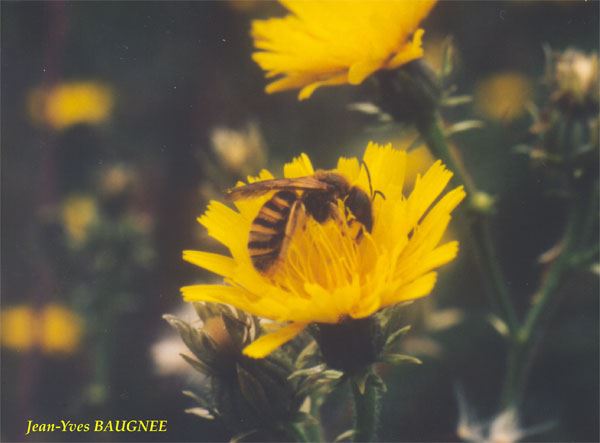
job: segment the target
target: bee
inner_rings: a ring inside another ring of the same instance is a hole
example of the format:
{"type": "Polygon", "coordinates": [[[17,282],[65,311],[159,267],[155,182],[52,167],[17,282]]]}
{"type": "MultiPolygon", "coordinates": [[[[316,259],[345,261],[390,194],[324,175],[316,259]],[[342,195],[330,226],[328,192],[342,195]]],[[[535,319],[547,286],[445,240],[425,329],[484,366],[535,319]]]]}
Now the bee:
{"type": "Polygon", "coordinates": [[[350,223],[357,220],[362,226],[357,235],[357,241],[362,235],[363,229],[370,233],[373,226],[372,199],[377,193],[386,198],[380,191],[372,191],[370,175],[365,163],[372,197],[357,186],[351,186],[347,179],[337,173],[318,169],[313,175],[303,177],[266,180],[230,189],[227,193],[228,199],[233,200],[256,197],[272,191],[276,191],[272,197],[264,203],[252,223],[249,235],[248,248],[253,265],[261,273],[268,274],[279,259],[285,256],[290,241],[302,215],[306,214],[321,224],[331,219],[341,224],[344,220],[339,211],[338,200],[342,200],[347,216],[348,210],[354,218],[350,223]]]}

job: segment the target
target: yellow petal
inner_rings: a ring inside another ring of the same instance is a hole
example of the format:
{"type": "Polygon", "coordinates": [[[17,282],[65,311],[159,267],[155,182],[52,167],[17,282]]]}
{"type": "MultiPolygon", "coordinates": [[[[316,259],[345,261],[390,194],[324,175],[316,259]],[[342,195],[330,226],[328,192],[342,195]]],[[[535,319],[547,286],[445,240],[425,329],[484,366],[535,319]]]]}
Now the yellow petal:
{"type": "Polygon", "coordinates": [[[337,167],[337,171],[347,178],[351,183],[355,182],[358,179],[360,171],[360,165],[357,158],[353,157],[349,158],[341,157],[338,161],[337,167]]]}
{"type": "Polygon", "coordinates": [[[187,250],[183,252],[183,259],[188,262],[222,276],[227,277],[232,276],[237,263],[230,257],[202,251],[195,251],[187,250]]]}
{"type": "Polygon", "coordinates": [[[314,81],[302,88],[299,93],[298,98],[300,101],[305,100],[311,97],[315,90],[321,87],[326,86],[339,85],[347,83],[348,77],[346,73],[335,75],[325,80],[314,81]]]}
{"type": "Polygon", "coordinates": [[[428,170],[423,177],[417,176],[414,188],[409,197],[407,202],[408,206],[407,223],[410,225],[416,225],[434,201],[441,193],[451,179],[453,175],[438,159],[428,170]]]}
{"type": "MultiPolygon", "coordinates": [[[[371,178],[373,190],[380,190],[386,197],[386,199],[395,200],[401,199],[407,160],[406,151],[394,149],[390,143],[384,146],[370,142],[365,151],[363,158],[364,163],[367,165],[371,178]]],[[[363,166],[361,169],[361,178],[360,182],[363,188],[368,189],[368,176],[363,166]]]]}
{"type": "Polygon", "coordinates": [[[252,358],[263,358],[267,356],[275,350],[284,344],[296,337],[307,325],[302,323],[292,323],[276,331],[262,336],[249,345],[244,348],[243,353],[252,358]]]}
{"type": "Polygon", "coordinates": [[[367,77],[381,67],[383,61],[379,60],[369,59],[353,64],[350,68],[348,72],[348,83],[355,85],[361,84],[364,80],[367,77]]]}
{"type": "Polygon", "coordinates": [[[198,222],[206,228],[209,235],[228,247],[234,257],[238,257],[248,253],[246,243],[251,220],[247,220],[239,213],[219,202],[215,201],[211,201],[206,211],[202,216],[198,218],[198,222]]]}
{"type": "Polygon", "coordinates": [[[430,272],[417,279],[411,283],[398,288],[394,293],[388,295],[382,303],[382,306],[387,306],[416,299],[428,295],[432,290],[435,285],[437,278],[437,274],[434,272],[430,272]]]}
{"type": "Polygon", "coordinates": [[[420,29],[415,32],[412,42],[406,45],[387,63],[388,69],[393,69],[422,57],[423,57],[424,52],[422,48],[422,37],[424,33],[424,29],[420,29]]]}
{"type": "Polygon", "coordinates": [[[294,178],[303,177],[314,174],[314,170],[311,162],[309,157],[303,152],[301,155],[293,159],[292,162],[286,163],[284,166],[284,178],[294,178]]]}

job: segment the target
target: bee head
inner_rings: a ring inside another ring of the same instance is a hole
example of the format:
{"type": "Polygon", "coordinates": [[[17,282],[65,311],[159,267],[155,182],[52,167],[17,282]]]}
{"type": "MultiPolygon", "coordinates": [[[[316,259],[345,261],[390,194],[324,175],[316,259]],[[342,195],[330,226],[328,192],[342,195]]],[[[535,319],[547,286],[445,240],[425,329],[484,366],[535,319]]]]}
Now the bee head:
{"type": "Polygon", "coordinates": [[[319,180],[325,183],[330,187],[330,191],[336,199],[341,198],[345,196],[349,193],[350,189],[350,185],[348,181],[341,175],[337,173],[325,171],[317,171],[314,176],[319,180]]]}

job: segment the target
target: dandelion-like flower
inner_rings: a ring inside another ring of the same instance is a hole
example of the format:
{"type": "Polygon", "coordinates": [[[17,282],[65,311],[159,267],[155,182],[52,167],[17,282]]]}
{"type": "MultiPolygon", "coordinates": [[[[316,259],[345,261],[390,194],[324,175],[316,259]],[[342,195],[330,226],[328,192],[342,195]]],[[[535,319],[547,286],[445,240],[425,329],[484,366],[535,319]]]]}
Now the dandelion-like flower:
{"type": "MultiPolygon", "coordinates": [[[[343,202],[338,200],[340,215],[348,225],[331,220],[321,224],[308,215],[294,234],[284,257],[280,259],[274,271],[266,275],[254,268],[248,249],[248,241],[251,225],[269,195],[235,201],[236,210],[214,200],[210,203],[206,212],[197,221],[207,229],[209,234],[228,248],[231,256],[202,251],[183,251],[185,260],[224,277],[224,284],[201,284],[182,288],[184,299],[191,302],[204,301],[230,304],[257,316],[273,320],[284,326],[263,336],[245,348],[244,353],[251,357],[262,358],[294,337],[312,323],[336,325],[350,319],[364,319],[385,307],[427,296],[437,282],[435,269],[454,259],[459,248],[456,241],[439,244],[450,221],[452,212],[465,196],[463,188],[458,186],[440,198],[452,175],[439,160],[423,175],[418,177],[409,195],[402,194],[407,154],[388,145],[384,147],[370,143],[365,152],[362,166],[357,158],[340,158],[333,172],[340,174],[351,184],[369,193],[371,188],[382,193],[386,198],[375,197],[372,201],[373,224],[371,233],[364,231],[359,239],[351,231],[353,215],[342,208],[343,202]],[[368,169],[371,177],[370,187],[368,169]]],[[[289,178],[309,176],[315,172],[309,158],[304,154],[284,166],[284,177],[289,178]]],[[[272,179],[271,173],[263,170],[257,178],[249,178],[249,182],[272,179]]]]}
{"type": "Polygon", "coordinates": [[[105,122],[110,116],[114,103],[114,94],[111,88],[103,84],[91,81],[79,81],[62,83],[50,88],[38,88],[32,91],[28,100],[30,115],[34,121],[45,124],[54,129],[59,130],[65,129],[77,124],[99,124],[105,122]]]}
{"type": "Polygon", "coordinates": [[[423,56],[422,42],[423,30],[419,28],[420,22],[427,16],[434,5],[436,0],[356,1],[304,1],[282,0],[283,5],[292,13],[285,17],[254,21],[252,28],[252,33],[257,51],[252,57],[267,73],[267,78],[280,77],[266,87],[268,93],[300,88],[299,100],[308,99],[316,89],[322,86],[346,84],[359,85],[374,72],[384,69],[395,69],[423,56]]]}

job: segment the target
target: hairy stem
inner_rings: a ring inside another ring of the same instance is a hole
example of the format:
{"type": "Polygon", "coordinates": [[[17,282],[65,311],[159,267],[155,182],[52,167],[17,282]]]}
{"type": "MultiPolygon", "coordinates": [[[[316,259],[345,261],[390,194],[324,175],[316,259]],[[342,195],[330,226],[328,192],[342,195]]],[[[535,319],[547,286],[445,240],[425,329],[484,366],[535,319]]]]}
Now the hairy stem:
{"type": "Polygon", "coordinates": [[[353,438],[355,442],[370,442],[375,440],[379,417],[381,393],[381,388],[373,382],[374,376],[371,367],[368,373],[365,377],[366,381],[362,392],[358,383],[354,380],[351,382],[354,400],[355,418],[354,436],[353,438]]]}
{"type": "Polygon", "coordinates": [[[534,296],[533,304],[527,313],[525,319],[518,332],[511,342],[509,350],[508,366],[501,401],[502,408],[506,408],[519,406],[524,392],[531,363],[535,355],[548,321],[556,305],[556,296],[565,276],[572,267],[573,252],[577,249],[577,241],[579,237],[579,232],[587,211],[587,200],[579,196],[575,196],[563,237],[561,253],[552,263],[544,274],[538,290],[534,296]]]}

